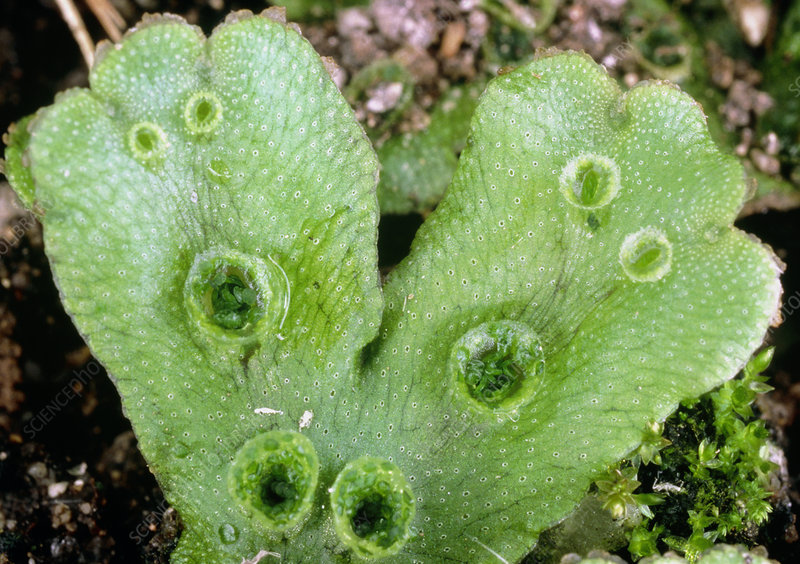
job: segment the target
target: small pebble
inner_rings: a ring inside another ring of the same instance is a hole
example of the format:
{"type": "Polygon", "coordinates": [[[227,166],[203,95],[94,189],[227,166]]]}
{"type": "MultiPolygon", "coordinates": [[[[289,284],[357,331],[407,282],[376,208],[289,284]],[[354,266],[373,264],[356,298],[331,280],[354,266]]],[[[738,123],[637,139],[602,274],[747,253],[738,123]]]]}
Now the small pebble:
{"type": "Polygon", "coordinates": [[[382,113],[387,111],[396,107],[403,93],[403,84],[400,82],[393,82],[389,83],[380,83],[374,88],[369,90],[370,97],[365,104],[367,110],[374,113],[382,113]]]}
{"type": "Polygon", "coordinates": [[[760,149],[753,149],[750,153],[750,158],[757,169],[769,175],[777,175],[780,171],[780,163],[777,158],[768,155],[760,149]]]}
{"type": "Polygon", "coordinates": [[[455,21],[448,24],[443,35],[439,51],[439,56],[443,58],[449,58],[455,56],[459,51],[466,35],[467,29],[466,25],[464,21],[455,21]]]}
{"type": "Polygon", "coordinates": [[[623,78],[625,85],[629,88],[631,88],[637,84],[640,80],[639,75],[635,73],[630,72],[625,74],[623,78]]]}
{"type": "Polygon", "coordinates": [[[734,3],[737,14],[738,23],[746,41],[751,46],[755,47],[760,45],[763,41],[768,31],[770,16],[770,8],[761,0],[739,0],[734,3]]]}
{"type": "Polygon", "coordinates": [[[28,470],[28,474],[38,481],[46,477],[48,473],[47,466],[42,462],[35,462],[29,466],[28,470]]]}
{"type": "Polygon", "coordinates": [[[69,485],[69,483],[65,481],[61,481],[63,482],[58,482],[48,485],[47,489],[49,498],[54,498],[58,497],[66,492],[69,485]]]}
{"type": "Polygon", "coordinates": [[[736,146],[735,151],[736,155],[740,157],[745,157],[749,151],[752,143],[753,137],[753,130],[750,128],[744,128],[742,131],[740,143],[736,146]]]}
{"type": "Polygon", "coordinates": [[[760,116],[770,109],[774,107],[775,104],[773,99],[768,93],[759,91],[757,92],[753,108],[756,114],[760,116]]]}
{"type": "Polygon", "coordinates": [[[337,30],[340,36],[347,37],[358,31],[367,31],[372,27],[372,23],[369,17],[365,12],[358,8],[352,8],[339,11],[337,19],[337,30]]]}
{"type": "Polygon", "coordinates": [[[71,522],[72,514],[68,506],[62,503],[57,503],[51,507],[51,524],[54,529],[65,526],[71,522]]]}
{"type": "Polygon", "coordinates": [[[780,150],[781,146],[779,138],[775,132],[770,132],[761,139],[761,144],[767,154],[773,156],[778,154],[780,150]]]}

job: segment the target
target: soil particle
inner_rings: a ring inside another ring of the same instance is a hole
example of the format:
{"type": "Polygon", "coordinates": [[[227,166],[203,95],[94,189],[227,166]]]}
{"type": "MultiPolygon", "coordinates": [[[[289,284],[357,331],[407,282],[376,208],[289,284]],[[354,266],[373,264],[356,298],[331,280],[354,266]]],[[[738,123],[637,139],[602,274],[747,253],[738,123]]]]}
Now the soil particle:
{"type": "Polygon", "coordinates": [[[742,129],[740,136],[739,142],[735,148],[735,152],[737,156],[742,157],[746,156],[748,152],[753,141],[754,133],[750,126],[742,129]]]}
{"type": "Polygon", "coordinates": [[[586,6],[594,12],[601,21],[605,22],[618,21],[623,17],[627,4],[627,0],[585,0],[586,6]]]}
{"type": "MultiPolygon", "coordinates": [[[[322,55],[331,57],[339,64],[341,70],[337,82],[341,89],[345,82],[341,77],[352,78],[367,66],[381,59],[390,59],[400,64],[408,73],[413,83],[413,101],[394,126],[394,133],[421,130],[430,122],[426,112],[451,84],[473,79],[482,72],[481,48],[489,28],[489,18],[475,2],[446,0],[379,0],[366,7],[351,8],[339,11],[334,22],[303,24],[303,34],[322,55]]],[[[402,87],[398,81],[385,81],[368,88],[360,99],[352,101],[355,115],[370,128],[381,129],[384,117],[389,116],[401,101],[402,87]]]]}
{"type": "Polygon", "coordinates": [[[337,37],[335,41],[330,38],[330,34],[333,30],[328,26],[309,26],[308,31],[304,27],[304,32],[308,37],[312,44],[321,49],[328,48],[331,55],[352,75],[371,62],[388,56],[388,43],[380,38],[375,31],[374,23],[368,11],[364,9],[353,8],[340,14],[337,20],[337,37]]]}
{"type": "Polygon", "coordinates": [[[392,58],[407,69],[415,81],[417,85],[424,85],[429,86],[434,85],[439,77],[439,67],[435,58],[429,54],[427,50],[420,49],[410,45],[404,45],[395,51],[392,58]]]}
{"type": "Polygon", "coordinates": [[[561,15],[547,31],[549,40],[560,48],[587,52],[596,60],[601,61],[609,69],[621,66],[624,59],[632,59],[630,45],[622,41],[622,37],[614,28],[618,26],[624,1],[604,0],[578,0],[561,8],[561,15]]]}
{"type": "Polygon", "coordinates": [[[383,82],[367,90],[368,99],[365,104],[366,111],[377,113],[383,113],[395,108],[400,100],[403,92],[403,82],[383,82]]]}
{"type": "Polygon", "coordinates": [[[0,489],[0,531],[5,556],[12,562],[32,561],[37,562],[107,562],[114,542],[97,522],[97,514],[93,508],[97,506],[98,488],[94,480],[86,474],[72,475],[54,462],[39,444],[29,442],[22,444],[9,444],[1,451],[0,464],[2,469],[3,485],[0,489]],[[37,542],[32,547],[30,541],[35,538],[37,542]]]}
{"type": "Polygon", "coordinates": [[[749,125],[753,119],[753,114],[758,117],[774,106],[774,100],[765,92],[759,91],[751,84],[743,80],[735,79],[727,93],[727,100],[720,110],[729,126],[740,127],[749,125]]]}
{"type": "Polygon", "coordinates": [[[404,66],[416,82],[418,102],[430,94],[434,101],[447,85],[441,81],[459,81],[473,78],[479,73],[481,45],[489,29],[489,21],[487,15],[469,2],[458,3],[451,0],[424,0],[420,2],[405,0],[379,0],[368,7],[347,9],[339,12],[334,26],[329,23],[303,25],[303,33],[321,54],[333,57],[350,77],[374,61],[390,57],[404,66]]]}
{"type": "Polygon", "coordinates": [[[719,109],[724,128],[729,131],[737,132],[739,137],[734,149],[737,156],[749,159],[755,169],[768,175],[779,177],[781,170],[781,165],[777,156],[780,150],[780,142],[775,132],[768,132],[758,140],[754,132],[759,117],[774,109],[775,103],[769,94],[759,89],[762,79],[762,74],[745,61],[733,59],[725,54],[715,42],[706,42],[706,63],[709,70],[712,83],[725,92],[726,99],[719,109]]]}
{"type": "Polygon", "coordinates": [[[32,215],[23,209],[6,182],[0,182],[0,347],[0,562],[27,562],[61,564],[88,562],[142,562],[142,555],[153,553],[151,562],[167,562],[166,557],[180,533],[179,521],[170,528],[160,519],[153,522],[156,533],[147,528],[146,535],[130,537],[144,515],[153,513],[162,495],[131,437],[129,423],[123,418],[116,392],[61,308],[43,251],[41,227],[32,215]],[[127,449],[124,457],[117,451],[127,449]]]}
{"type": "Polygon", "coordinates": [[[463,21],[456,21],[447,24],[441,42],[439,50],[439,57],[446,59],[454,57],[459,51],[465,39],[467,30],[467,24],[463,21]]]}
{"type": "Polygon", "coordinates": [[[453,81],[470,80],[474,78],[478,73],[479,60],[477,50],[470,48],[462,49],[453,56],[441,59],[441,75],[453,81]]]}
{"type": "MultiPolygon", "coordinates": [[[[11,337],[16,321],[5,304],[0,304],[0,374],[4,375],[0,379],[0,408],[10,413],[15,412],[24,400],[24,394],[17,388],[22,381],[22,373],[18,365],[18,360],[21,354],[21,348],[11,337]]],[[[4,421],[0,419],[0,426],[4,421]]]]}
{"type": "Polygon", "coordinates": [[[437,15],[437,1],[433,0],[376,0],[372,3],[371,10],[377,29],[384,37],[397,44],[407,44],[422,49],[426,49],[436,41],[443,28],[444,23],[437,15]]]}
{"type": "Polygon", "coordinates": [[[765,153],[769,155],[774,156],[778,154],[781,148],[780,140],[775,132],[768,132],[761,140],[761,145],[764,149],[765,153]]]}
{"type": "Polygon", "coordinates": [[[62,526],[70,533],[74,533],[77,529],[77,525],[72,522],[72,513],[66,505],[62,503],[57,503],[51,507],[52,527],[56,529],[62,526]]]}
{"type": "Polygon", "coordinates": [[[472,50],[477,50],[480,46],[489,31],[490,22],[486,13],[479,10],[466,10],[467,29],[464,43],[472,50]]]}
{"type": "Polygon", "coordinates": [[[761,45],[767,34],[769,27],[771,16],[771,11],[769,6],[762,0],[729,0],[726,4],[726,8],[731,12],[744,37],[748,44],[754,47],[761,45]]]}
{"type": "Polygon", "coordinates": [[[726,90],[731,86],[734,78],[735,64],[734,59],[726,55],[720,47],[714,41],[708,41],[705,46],[706,52],[707,67],[710,69],[712,82],[717,86],[726,90]]]}
{"type": "Polygon", "coordinates": [[[342,37],[350,37],[356,34],[367,33],[373,28],[373,23],[366,10],[358,8],[352,8],[340,11],[337,16],[337,32],[342,37]]]}
{"type": "Polygon", "coordinates": [[[769,175],[778,175],[780,171],[780,163],[778,159],[773,156],[768,155],[766,152],[757,148],[751,151],[749,157],[757,169],[769,175]]]}
{"type": "Polygon", "coordinates": [[[783,431],[790,428],[794,423],[798,413],[798,405],[800,405],[800,382],[793,382],[789,374],[780,372],[773,377],[772,382],[776,389],[770,393],[757,396],[757,404],[762,418],[766,420],[776,434],[776,442],[783,447],[788,446],[788,438],[783,431]]]}

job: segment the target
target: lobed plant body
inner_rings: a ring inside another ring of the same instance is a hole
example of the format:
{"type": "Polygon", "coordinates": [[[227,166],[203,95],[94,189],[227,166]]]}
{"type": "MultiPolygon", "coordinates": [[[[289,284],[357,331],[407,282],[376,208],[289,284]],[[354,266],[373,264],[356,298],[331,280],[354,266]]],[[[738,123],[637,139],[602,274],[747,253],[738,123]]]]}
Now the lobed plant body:
{"type": "Polygon", "coordinates": [[[147,18],[118,45],[102,47],[90,75],[90,89],[72,89],[8,133],[5,172],[24,203],[39,214],[55,279],[74,322],[114,379],[149,465],[186,525],[173,562],[240,562],[278,554],[283,562],[515,562],[535,544],[539,533],[571,512],[598,474],[639,447],[646,426],[663,420],[685,399],[696,397],[736,375],[758,345],[779,306],[779,267],[769,250],[731,226],[746,194],[741,167],[712,144],[701,108],[672,84],[644,83],[625,94],[587,55],[550,53],[489,83],[474,114],[469,137],[447,194],[423,225],[408,256],[380,286],[376,247],[378,163],[370,143],[315,52],[277,10],[258,15],[234,13],[208,37],[173,15],[147,18]]]}

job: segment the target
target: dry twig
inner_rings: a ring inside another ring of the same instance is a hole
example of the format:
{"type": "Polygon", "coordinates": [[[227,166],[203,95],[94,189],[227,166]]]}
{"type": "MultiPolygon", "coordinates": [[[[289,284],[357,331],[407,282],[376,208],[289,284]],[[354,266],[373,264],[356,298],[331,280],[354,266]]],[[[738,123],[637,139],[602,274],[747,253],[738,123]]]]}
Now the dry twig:
{"type": "Polygon", "coordinates": [[[72,34],[80,49],[87,66],[91,69],[94,59],[95,46],[77,9],[72,0],[56,0],[56,3],[61,13],[62,17],[67,24],[72,34]]]}
{"type": "MultiPolygon", "coordinates": [[[[80,49],[87,66],[91,68],[94,60],[95,46],[87,30],[83,20],[73,0],[55,0],[63,18],[71,32],[80,49]]],[[[86,4],[98,20],[110,39],[117,43],[122,37],[122,32],[127,26],[123,17],[115,7],[107,0],[86,0],[86,4]]]]}
{"type": "Polygon", "coordinates": [[[122,36],[122,31],[128,26],[122,16],[110,2],[109,0],[85,0],[88,6],[98,20],[108,36],[112,41],[117,42],[121,40],[122,36]]]}

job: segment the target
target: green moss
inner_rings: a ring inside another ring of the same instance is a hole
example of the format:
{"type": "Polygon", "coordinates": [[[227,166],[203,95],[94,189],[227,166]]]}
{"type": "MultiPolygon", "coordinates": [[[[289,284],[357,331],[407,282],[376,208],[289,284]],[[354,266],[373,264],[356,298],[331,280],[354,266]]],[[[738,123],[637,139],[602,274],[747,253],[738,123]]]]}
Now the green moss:
{"type": "Polygon", "coordinates": [[[753,406],[756,396],[771,389],[761,373],[769,365],[773,349],[765,349],[747,364],[740,377],[726,383],[718,389],[682,406],[665,424],[665,439],[671,443],[660,448],[660,461],[639,468],[638,477],[644,484],[642,491],[659,492],[663,498],[663,504],[653,509],[653,515],[641,523],[632,533],[629,549],[632,555],[638,558],[669,548],[681,552],[690,561],[696,560],[701,552],[718,542],[753,542],[760,527],[765,524],[771,511],[769,476],[777,467],[769,458],[769,435],[763,421],[755,417],[753,406]]]}

